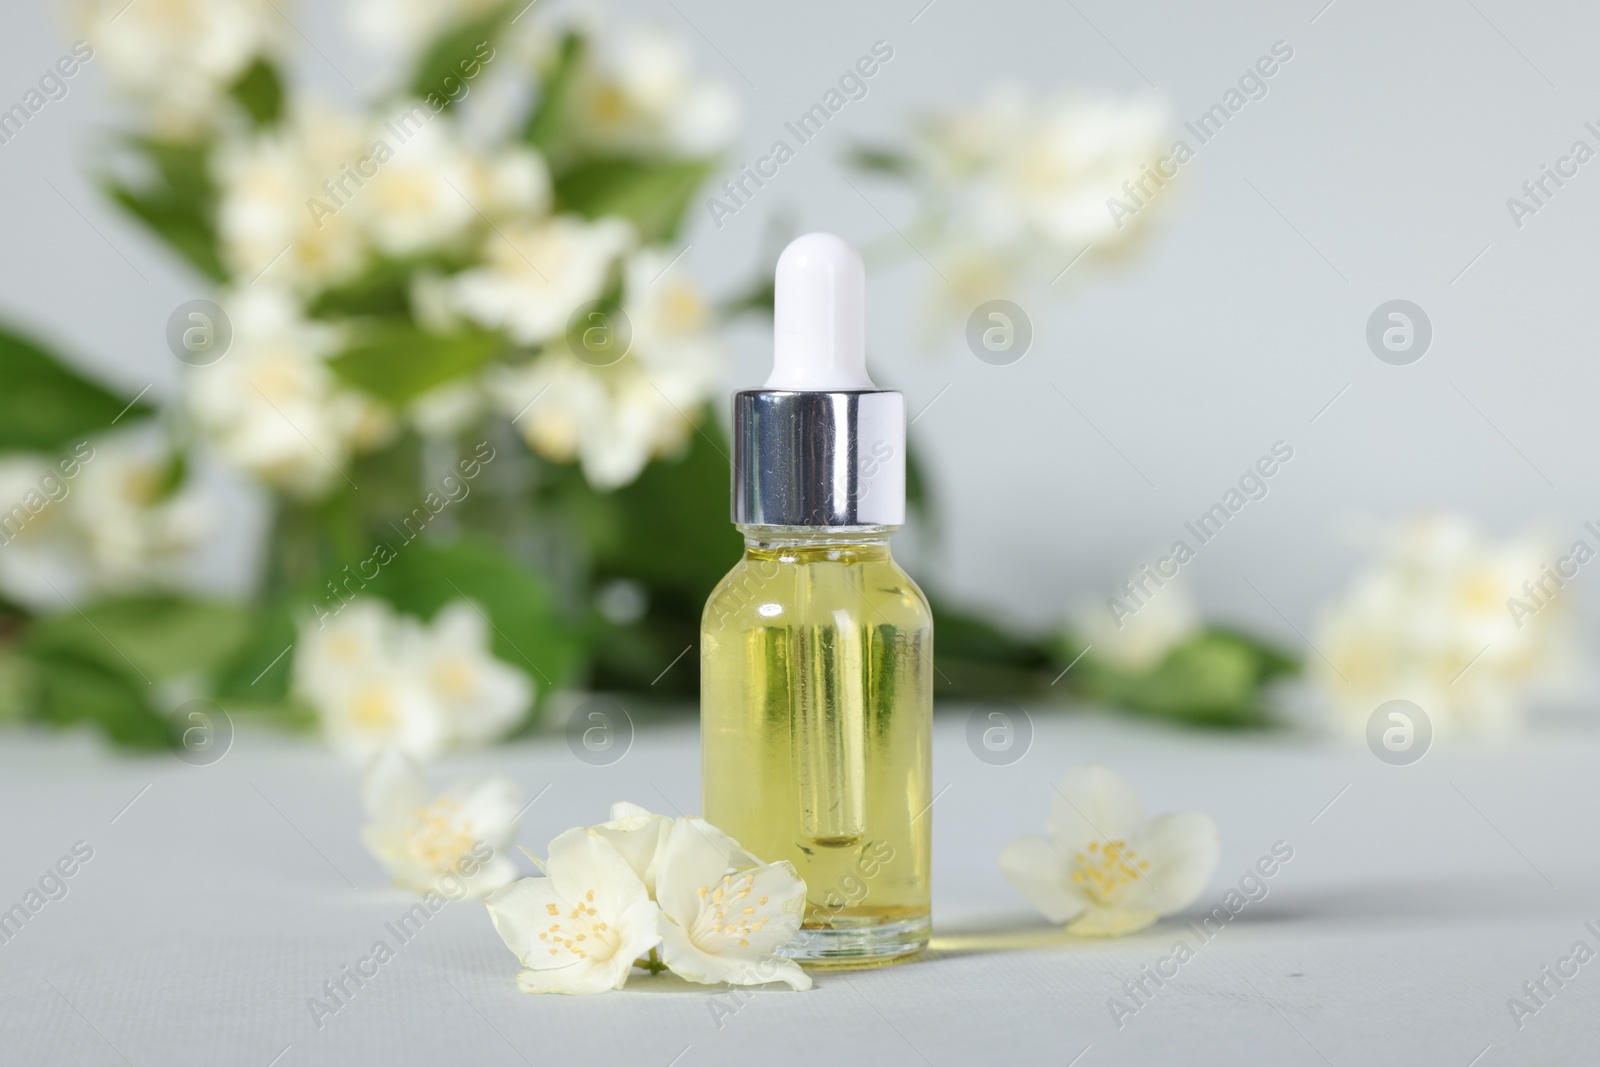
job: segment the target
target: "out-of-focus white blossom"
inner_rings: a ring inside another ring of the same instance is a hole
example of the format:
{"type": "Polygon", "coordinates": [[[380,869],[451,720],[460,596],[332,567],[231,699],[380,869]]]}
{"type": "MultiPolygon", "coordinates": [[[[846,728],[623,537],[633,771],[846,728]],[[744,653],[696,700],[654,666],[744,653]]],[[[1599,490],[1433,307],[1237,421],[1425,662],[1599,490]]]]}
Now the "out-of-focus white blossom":
{"type": "Polygon", "coordinates": [[[1122,184],[1140,179],[1142,165],[1154,163],[1169,147],[1170,116],[1158,99],[1068,96],[1042,101],[1033,100],[1020,87],[1009,85],[996,88],[975,108],[940,115],[927,124],[925,146],[932,171],[951,186],[965,186],[961,196],[965,225],[990,243],[1011,246],[1036,238],[1065,249],[1119,242],[1131,233],[1125,219],[1121,230],[1107,207],[1108,199],[1126,197],[1122,184]]]}
{"type": "Polygon", "coordinates": [[[434,119],[412,132],[404,143],[392,144],[394,156],[385,162],[372,164],[377,173],[352,192],[349,203],[378,251],[398,258],[446,245],[478,220],[474,206],[469,199],[475,175],[473,162],[452,135],[450,122],[434,119]]]}
{"type": "Polygon", "coordinates": [[[369,156],[373,144],[363,123],[355,117],[310,101],[296,101],[284,123],[224,144],[217,155],[217,176],[221,197],[217,215],[222,258],[243,284],[262,279],[274,285],[305,291],[340,283],[355,275],[367,260],[358,213],[341,209],[324,213],[313,209],[313,199],[337,208],[323,184],[341,179],[343,170],[369,156]]]}
{"type": "Polygon", "coordinates": [[[133,430],[96,439],[94,460],[84,465],[69,503],[92,573],[99,588],[125,591],[175,576],[174,566],[197,550],[216,519],[210,504],[190,479],[172,486],[174,454],[159,434],[133,430]]]}
{"type": "Polygon", "coordinates": [[[489,623],[476,606],[461,599],[442,608],[428,626],[405,625],[400,636],[399,657],[421,678],[430,697],[440,705],[454,741],[467,745],[480,745],[498,740],[518,724],[533,698],[533,684],[524,672],[509,666],[492,655],[489,623]]]}
{"type": "MultiPolygon", "coordinates": [[[[87,40],[123,96],[145,110],[160,135],[187,137],[214,120],[220,104],[257,56],[274,55],[285,42],[290,25],[270,0],[72,0],[69,13],[73,25],[87,40]]],[[[289,8],[291,0],[275,0],[289,8]]]]}
{"type": "Polygon", "coordinates": [[[173,484],[173,453],[159,434],[140,427],[87,440],[62,459],[15,454],[0,460],[0,593],[38,610],[62,610],[81,596],[169,587],[182,582],[184,565],[192,560],[216,519],[210,503],[190,480],[173,484]]]}
{"type": "Polygon", "coordinates": [[[1196,899],[1216,869],[1220,852],[1217,824],[1200,812],[1169,813],[1146,819],[1137,790],[1116,772],[1101,765],[1081,764],[1070,767],[1053,792],[1045,836],[1014,839],[999,857],[1001,872],[1014,889],[1053,923],[1065,923],[1068,932],[1089,936],[1120,936],[1146,928],[1163,916],[1181,911],[1196,899]]]}
{"type": "Polygon", "coordinates": [[[632,482],[651,459],[679,449],[693,429],[692,418],[717,387],[723,368],[723,354],[712,331],[712,316],[702,294],[663,250],[651,249],[638,252],[626,263],[624,311],[633,332],[629,353],[612,365],[596,366],[575,356],[564,338],[547,344],[538,357],[524,367],[499,370],[487,380],[503,411],[516,417],[518,427],[534,450],[552,460],[579,462],[590,484],[606,490],[632,482]]]}
{"type": "Polygon", "coordinates": [[[261,283],[223,299],[233,327],[232,345],[224,357],[212,365],[192,368],[186,379],[189,406],[196,420],[228,461],[274,486],[301,495],[314,495],[341,481],[350,457],[382,442],[392,430],[392,418],[384,406],[341,383],[324,361],[339,348],[338,330],[303,318],[292,296],[261,283]]]}
{"type": "Polygon", "coordinates": [[[1180,574],[1158,586],[1148,577],[1136,573],[1132,578],[1137,596],[1130,596],[1126,589],[1114,591],[1114,600],[1085,604],[1075,619],[1074,632],[1090,645],[1095,656],[1125,669],[1136,671],[1148,670],[1158,666],[1172,649],[1200,630],[1200,613],[1186,579],[1180,574]]]}
{"type": "Polygon", "coordinates": [[[377,255],[404,257],[458,246],[495,223],[542,213],[549,207],[550,179],[541,156],[524,146],[511,146],[487,155],[466,148],[452,119],[417,101],[405,101],[372,118],[344,113],[309,100],[295,101],[285,122],[268,130],[237,135],[220,149],[216,171],[220,187],[219,226],[225,263],[247,283],[258,278],[305,293],[350,280],[377,255]]]}
{"type": "Polygon", "coordinates": [[[383,864],[397,884],[422,895],[435,894],[446,899],[480,898],[512,881],[517,873],[508,853],[517,831],[520,811],[520,788],[502,774],[462,781],[435,797],[420,766],[400,752],[389,750],[376,757],[362,779],[362,800],[369,822],[362,829],[362,838],[370,853],[383,864]]]}
{"type": "Polygon", "coordinates": [[[633,227],[621,219],[607,218],[592,222],[565,216],[510,225],[485,237],[482,266],[469,269],[456,276],[456,304],[464,315],[484,326],[504,329],[515,342],[532,345],[545,341],[566,331],[570,316],[580,305],[599,297],[618,260],[634,241],[633,227]]]}
{"type": "Polygon", "coordinates": [[[735,133],[740,111],[738,96],[726,84],[697,76],[688,50],[678,36],[652,28],[629,27],[603,32],[592,38],[597,47],[577,86],[578,134],[595,148],[630,153],[663,153],[684,156],[709,156],[724,147],[735,133]]]}
{"type": "Polygon", "coordinates": [[[1148,215],[1142,210],[1131,216],[1108,208],[1111,198],[1126,201],[1125,182],[1136,182],[1171,147],[1169,111],[1158,99],[1146,96],[1123,98],[1075,95],[1038,100],[1015,84],[993,88],[977,105],[936,114],[923,121],[913,158],[927,180],[921,213],[927,224],[920,237],[950,284],[940,297],[961,308],[1014,291],[1024,273],[1052,276],[1088,245],[1101,254],[1127,242],[1142,229],[1148,215]]]}
{"type": "Polygon", "coordinates": [[[14,453],[0,456],[0,542],[0,591],[9,599],[40,610],[62,606],[60,588],[70,597],[84,582],[82,554],[72,542],[72,522],[65,504],[72,487],[47,457],[14,453]]]}
{"type": "Polygon", "coordinates": [[[302,623],[293,666],[294,689],[317,713],[330,746],[353,762],[364,763],[388,748],[425,763],[452,746],[481,744],[500,738],[521,719],[533,697],[533,685],[526,675],[495,658],[489,647],[488,625],[472,604],[462,601],[445,606],[430,623],[397,614],[385,601],[360,596],[332,611],[302,623]]]}
{"type": "Polygon", "coordinates": [[[1430,717],[1434,737],[1504,735],[1521,721],[1530,695],[1565,678],[1571,666],[1572,622],[1570,607],[1559,591],[1529,615],[1513,609],[1511,600],[1528,601],[1524,583],[1538,581],[1559,552],[1535,536],[1491,542],[1466,518],[1448,515],[1421,515],[1382,530],[1370,561],[1322,614],[1313,640],[1318,653],[1307,657],[1307,671],[1322,692],[1339,728],[1360,735],[1376,707],[1392,698],[1413,701],[1430,717]]]}

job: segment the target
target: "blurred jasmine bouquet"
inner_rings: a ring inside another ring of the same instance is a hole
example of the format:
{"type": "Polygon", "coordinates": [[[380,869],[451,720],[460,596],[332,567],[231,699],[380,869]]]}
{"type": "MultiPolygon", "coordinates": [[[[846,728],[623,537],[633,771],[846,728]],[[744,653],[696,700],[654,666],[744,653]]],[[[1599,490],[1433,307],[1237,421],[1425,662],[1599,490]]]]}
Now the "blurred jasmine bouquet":
{"type": "Polygon", "coordinates": [[[1035,97],[1016,84],[1001,84],[976,104],[924,114],[906,147],[862,147],[853,155],[856,166],[906,181],[917,198],[917,219],[906,231],[948,283],[936,304],[964,311],[984,300],[1015,295],[1026,286],[1054,282],[1084,254],[1111,255],[1133,248],[1147,229],[1167,183],[1178,174],[1171,160],[1170,114],[1160,98],[1077,95],[1035,97]]]}
{"type": "MultiPolygon", "coordinates": [[[[349,9],[351,32],[387,61],[381,90],[354,107],[317,96],[288,78],[302,12],[274,0],[68,0],[67,14],[125,107],[97,169],[106,194],[191,267],[203,284],[168,324],[168,343],[186,366],[180,395],[165,408],[105,391],[32,340],[0,335],[0,360],[14,389],[0,425],[0,488],[15,501],[0,562],[9,640],[0,663],[0,710],[62,722],[88,718],[122,741],[162,744],[174,738],[164,705],[196,691],[323,725],[332,743],[355,756],[393,746],[426,757],[452,743],[492,740],[527,720],[533,702],[584,673],[598,684],[644,687],[693,638],[704,593],[737,551],[727,516],[725,451],[705,410],[725,371],[716,310],[682,267],[679,221],[739,118],[735,95],[695,71],[677,38],[585,17],[553,23],[523,2],[361,0],[349,9]],[[202,601],[177,591],[171,563],[196,550],[216,519],[191,470],[194,450],[219,459],[268,491],[273,518],[260,594],[247,604],[202,601]]],[[[689,670],[660,690],[693,691],[689,670]]]]}
{"type": "Polygon", "coordinates": [[[1369,561],[1322,613],[1313,639],[1323,656],[1308,657],[1307,668],[1333,728],[1360,737],[1377,707],[1389,700],[1411,700],[1429,717],[1433,738],[1496,738],[1512,732],[1524,721],[1531,698],[1573,682],[1577,663],[1575,619],[1563,587],[1595,553],[1588,531],[1564,554],[1555,544],[1531,534],[1494,542],[1464,516],[1424,513],[1368,532],[1369,561]]]}
{"type": "MultiPolygon", "coordinates": [[[[525,0],[351,0],[349,27],[384,63],[364,95],[331,53],[316,58],[358,92],[358,105],[322,97],[290,78],[303,12],[282,0],[63,0],[73,29],[124,105],[95,170],[104,194],[192,270],[197,289],[167,320],[166,345],[186,365],[179,395],[160,405],[92,383],[39,343],[0,329],[0,527],[0,717],[94,723],[120,743],[175,744],[174,705],[199,698],[321,729],[332,746],[355,761],[392,748],[419,760],[528,728],[548,696],[574,684],[685,699],[698,689],[692,648],[706,596],[739,551],[728,517],[728,449],[707,409],[725,374],[719,331],[727,315],[771,308],[770,276],[718,307],[686,273],[679,230],[735,130],[739,102],[725,85],[697,73],[677,38],[583,14],[555,18],[525,0]],[[219,505],[197,476],[220,461],[260,490],[272,518],[257,590],[235,602],[184,593],[182,564],[215,541],[219,505]]],[[[911,237],[959,292],[986,301],[1031,278],[1055,279],[1086,253],[1129,249],[1161,187],[1166,110],[1153,100],[1075,97],[1041,100],[1001,88],[979,105],[926,116],[904,149],[857,152],[856,164],[909,181],[919,200],[911,237]]],[[[1085,678],[1090,696],[1147,711],[1173,702],[1088,661],[1069,683],[1052,689],[1079,643],[1014,635],[938,604],[945,697],[1065,693],[1085,678]]],[[[1208,655],[1178,648],[1167,689],[1201,679],[1205,706],[1222,709],[1271,663],[1208,655]]],[[[925,506],[915,455],[907,459],[910,504],[925,506]]]]}

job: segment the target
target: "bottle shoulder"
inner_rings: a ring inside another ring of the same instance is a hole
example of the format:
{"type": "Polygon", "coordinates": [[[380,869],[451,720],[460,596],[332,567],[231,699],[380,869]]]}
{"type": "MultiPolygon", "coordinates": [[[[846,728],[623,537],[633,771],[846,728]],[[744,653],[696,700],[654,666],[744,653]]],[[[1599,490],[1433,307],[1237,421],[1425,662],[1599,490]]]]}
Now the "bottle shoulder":
{"type": "Polygon", "coordinates": [[[734,624],[751,626],[798,625],[836,621],[841,611],[868,624],[885,624],[904,630],[931,630],[932,617],[926,596],[907,572],[887,554],[858,563],[788,561],[747,554],[732,567],[709,596],[702,619],[706,629],[734,624]]]}

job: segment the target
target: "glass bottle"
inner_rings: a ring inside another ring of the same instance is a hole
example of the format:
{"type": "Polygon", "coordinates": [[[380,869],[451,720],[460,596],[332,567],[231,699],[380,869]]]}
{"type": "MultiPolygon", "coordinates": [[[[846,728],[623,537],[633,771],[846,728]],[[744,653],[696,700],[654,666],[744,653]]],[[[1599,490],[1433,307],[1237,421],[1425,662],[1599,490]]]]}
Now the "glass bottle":
{"type": "Polygon", "coordinates": [[[712,593],[702,620],[702,768],[704,816],[765,861],[790,860],[808,886],[802,933],[786,952],[811,961],[883,959],[915,952],[926,944],[929,930],[932,624],[925,596],[891,558],[888,539],[904,518],[905,403],[899,393],[875,388],[865,369],[862,265],[855,249],[831,234],[810,234],[793,241],[779,259],[775,284],[775,357],[773,374],[762,388],[734,395],[733,520],[745,537],[745,555],[712,593]]]}

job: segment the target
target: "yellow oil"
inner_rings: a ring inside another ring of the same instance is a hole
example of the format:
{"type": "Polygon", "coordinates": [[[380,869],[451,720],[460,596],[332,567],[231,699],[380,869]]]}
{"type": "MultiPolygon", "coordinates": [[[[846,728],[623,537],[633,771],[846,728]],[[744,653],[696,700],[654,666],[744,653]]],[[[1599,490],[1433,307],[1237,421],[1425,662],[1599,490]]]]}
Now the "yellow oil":
{"type": "Polygon", "coordinates": [[[929,900],[932,619],[923,593],[890,557],[888,527],[862,531],[746,528],[746,553],[708,600],[702,623],[702,769],[704,815],[764,861],[791,860],[807,885],[807,915],[793,955],[816,959],[884,958],[918,950],[926,943],[929,900]]]}

